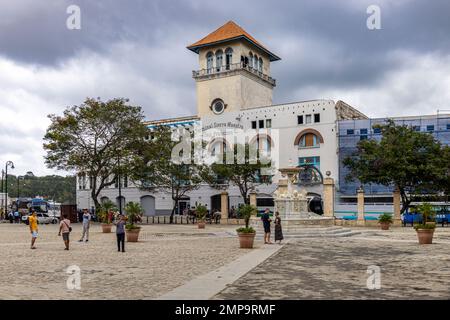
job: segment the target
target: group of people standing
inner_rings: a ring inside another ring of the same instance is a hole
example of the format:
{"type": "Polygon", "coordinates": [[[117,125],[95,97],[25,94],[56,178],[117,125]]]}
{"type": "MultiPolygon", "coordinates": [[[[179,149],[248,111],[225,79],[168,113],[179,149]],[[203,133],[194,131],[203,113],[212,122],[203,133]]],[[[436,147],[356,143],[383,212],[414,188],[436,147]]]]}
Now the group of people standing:
{"type": "MultiPolygon", "coordinates": [[[[270,240],[271,230],[271,224],[272,220],[270,217],[270,210],[266,209],[263,214],[262,213],[261,219],[263,223],[264,231],[264,243],[267,244],[273,244],[270,240]]],[[[274,220],[275,228],[275,242],[279,241],[279,245],[281,242],[284,239],[282,229],[281,223],[281,219],[278,211],[276,212],[275,213],[275,222],[274,220]]]]}
{"type": "MultiPolygon", "coordinates": [[[[58,236],[62,236],[63,241],[65,246],[65,250],[69,250],[70,246],[70,234],[72,231],[71,223],[68,218],[67,214],[63,214],[60,222],[58,236]]],[[[116,235],[117,239],[118,251],[125,252],[125,232],[126,216],[122,216],[114,223],[116,226],[116,235]]],[[[92,216],[89,212],[88,209],[84,209],[82,217],[82,231],[81,238],[78,242],[89,242],[89,233],[90,225],[92,220],[92,216]]],[[[38,217],[34,209],[29,217],[29,225],[31,236],[31,249],[36,249],[35,243],[38,236],[38,217]]]]}

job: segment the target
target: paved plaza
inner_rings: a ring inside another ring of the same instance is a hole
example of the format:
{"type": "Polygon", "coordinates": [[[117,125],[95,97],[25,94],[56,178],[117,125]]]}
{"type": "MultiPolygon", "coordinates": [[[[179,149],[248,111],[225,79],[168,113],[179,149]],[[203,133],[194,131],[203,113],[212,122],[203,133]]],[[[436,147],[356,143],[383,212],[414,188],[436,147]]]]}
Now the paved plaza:
{"type": "Polygon", "coordinates": [[[40,225],[36,250],[30,250],[28,225],[20,224],[0,224],[0,299],[153,299],[200,275],[216,269],[232,261],[247,251],[238,249],[237,239],[231,237],[221,236],[222,228],[210,225],[203,231],[197,229],[196,225],[171,226],[165,225],[143,226],[140,243],[126,243],[126,253],[117,252],[115,233],[103,234],[99,225],[92,225],[90,241],[86,243],[78,243],[81,226],[74,223],[71,235],[71,251],[64,251],[62,239],[57,236],[57,225],[40,225]],[[81,290],[67,290],[66,282],[68,277],[65,270],[72,265],[78,265],[81,270],[81,290]],[[210,232],[218,232],[216,236],[210,232]]]}
{"type": "Polygon", "coordinates": [[[70,252],[65,251],[61,238],[57,236],[57,225],[41,225],[36,250],[29,250],[29,231],[26,225],[0,224],[0,299],[156,299],[161,297],[231,299],[426,299],[434,298],[450,299],[450,228],[437,228],[435,245],[419,246],[413,228],[399,228],[390,231],[364,230],[360,235],[340,238],[315,238],[293,239],[283,246],[262,244],[258,238],[254,250],[238,249],[238,239],[230,234],[237,226],[207,225],[206,230],[200,230],[194,225],[144,225],[141,234],[141,241],[137,243],[127,243],[127,253],[117,253],[115,234],[103,234],[99,225],[92,225],[90,243],[77,243],[81,227],[75,224],[71,237],[72,245],[70,252]],[[69,265],[78,265],[81,270],[81,290],[68,290],[66,284],[68,276],[66,270],[69,265]],[[369,266],[379,266],[381,270],[381,290],[369,290],[366,286],[369,266]],[[198,283],[208,283],[208,293],[198,291],[198,283]],[[184,292],[192,293],[192,296],[179,297],[184,292]]]}
{"type": "Polygon", "coordinates": [[[437,230],[435,234],[436,239],[433,245],[418,245],[415,232],[412,228],[399,228],[389,231],[373,231],[369,230],[362,235],[348,238],[306,239],[292,240],[277,253],[213,298],[217,299],[389,299],[450,299],[450,228],[437,230]],[[367,273],[369,266],[379,266],[381,272],[380,289],[369,290],[366,282],[371,274],[367,273]]]}

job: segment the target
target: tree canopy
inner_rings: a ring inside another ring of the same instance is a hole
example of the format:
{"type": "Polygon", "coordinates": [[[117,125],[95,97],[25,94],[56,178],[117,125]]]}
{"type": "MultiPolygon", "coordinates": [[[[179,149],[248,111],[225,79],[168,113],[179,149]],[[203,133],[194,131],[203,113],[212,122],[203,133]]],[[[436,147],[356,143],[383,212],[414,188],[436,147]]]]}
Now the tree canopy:
{"type": "MultiPolygon", "coordinates": [[[[143,190],[170,192],[173,201],[173,205],[170,219],[171,223],[177,207],[178,201],[184,197],[188,193],[199,188],[204,179],[205,172],[208,170],[207,166],[190,161],[188,163],[173,161],[172,155],[179,142],[172,138],[173,132],[168,126],[158,126],[153,129],[148,140],[139,151],[138,159],[133,170],[132,178],[143,190]]],[[[192,150],[190,156],[194,157],[194,153],[192,150]]]]}
{"type": "Polygon", "coordinates": [[[44,148],[47,152],[45,159],[47,167],[70,171],[74,170],[80,174],[90,178],[91,196],[97,209],[99,206],[98,196],[105,187],[114,184],[119,174],[126,175],[130,173],[134,156],[148,132],[143,122],[144,116],[140,107],[128,105],[128,100],[123,98],[116,98],[104,102],[99,99],[88,98],[79,106],[67,107],[62,116],[54,115],[48,115],[51,121],[44,138],[44,148]]]}
{"type": "Polygon", "coordinates": [[[373,183],[398,188],[402,198],[402,213],[408,208],[411,202],[411,197],[415,195],[437,193],[448,191],[449,186],[450,156],[449,146],[443,146],[429,133],[418,132],[407,126],[396,125],[393,121],[389,120],[386,124],[377,126],[381,129],[382,136],[381,140],[377,141],[373,139],[360,141],[357,146],[357,152],[344,160],[344,165],[350,169],[350,173],[347,177],[348,180],[358,179],[362,184],[373,183]]]}
{"type": "Polygon", "coordinates": [[[218,189],[227,187],[232,184],[238,187],[241,195],[243,197],[245,204],[250,204],[249,195],[250,191],[255,190],[258,185],[271,183],[272,169],[270,158],[262,155],[257,148],[248,144],[235,144],[232,149],[226,151],[222,154],[218,155],[218,161],[212,163],[211,168],[212,175],[210,175],[208,181],[210,185],[218,189]],[[231,158],[232,161],[226,160],[231,158]]]}

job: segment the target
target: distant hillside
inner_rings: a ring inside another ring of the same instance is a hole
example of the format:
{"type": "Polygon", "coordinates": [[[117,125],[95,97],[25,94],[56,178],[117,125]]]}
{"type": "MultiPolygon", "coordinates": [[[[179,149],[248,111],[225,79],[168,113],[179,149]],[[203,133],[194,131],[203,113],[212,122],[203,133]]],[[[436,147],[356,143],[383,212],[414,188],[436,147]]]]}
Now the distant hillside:
{"type": "MultiPolygon", "coordinates": [[[[16,198],[18,194],[22,197],[32,197],[39,196],[62,203],[68,203],[72,204],[76,203],[76,178],[73,176],[68,176],[64,177],[55,175],[38,177],[29,172],[24,176],[20,176],[19,185],[17,182],[17,177],[13,175],[8,175],[8,193],[9,197],[16,198]]],[[[5,180],[3,180],[0,189],[3,193],[5,189],[5,180]]]]}

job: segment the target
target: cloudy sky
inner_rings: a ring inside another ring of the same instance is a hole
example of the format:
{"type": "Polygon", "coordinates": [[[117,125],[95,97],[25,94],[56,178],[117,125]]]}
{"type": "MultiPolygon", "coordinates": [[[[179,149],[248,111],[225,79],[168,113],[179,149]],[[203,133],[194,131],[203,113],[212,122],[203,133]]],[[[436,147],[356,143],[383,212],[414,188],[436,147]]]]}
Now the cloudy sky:
{"type": "Polygon", "coordinates": [[[132,103],[142,106],[148,119],[154,119],[195,114],[195,85],[190,72],[197,67],[197,56],[185,47],[232,19],[283,59],[272,65],[272,76],[278,80],[273,102],[281,103],[321,98],[345,101],[372,117],[403,115],[435,114],[437,109],[450,109],[450,1],[446,0],[367,0],[291,1],[241,0],[235,1],[183,0],[0,0],[0,167],[7,160],[14,160],[16,167],[14,174],[22,174],[30,170],[39,175],[56,172],[45,168],[43,159],[42,138],[49,123],[47,114],[60,113],[68,106],[81,103],[86,97],[129,97],[132,103]],[[67,8],[71,3],[81,7],[81,30],[70,30],[66,28],[67,8]],[[381,10],[381,30],[369,30],[366,25],[368,16],[366,12],[368,5],[378,5],[381,10]]]}

